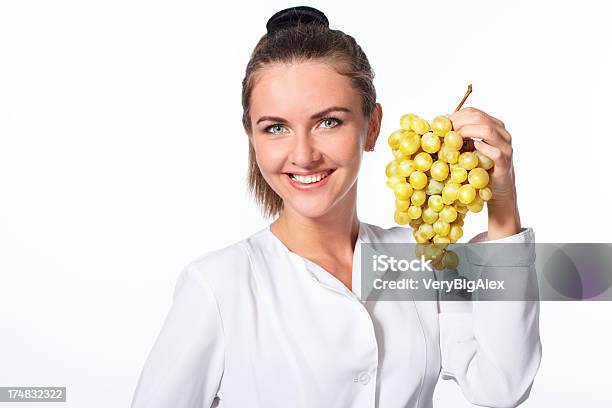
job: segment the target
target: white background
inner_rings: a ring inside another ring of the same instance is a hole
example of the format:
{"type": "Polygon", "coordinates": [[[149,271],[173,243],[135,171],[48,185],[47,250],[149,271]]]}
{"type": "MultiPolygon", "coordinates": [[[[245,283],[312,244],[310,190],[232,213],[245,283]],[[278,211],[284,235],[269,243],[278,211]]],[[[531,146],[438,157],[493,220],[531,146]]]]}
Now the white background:
{"type": "MultiPolygon", "coordinates": [[[[68,407],[128,407],[139,373],[170,306],[172,292],[180,269],[200,254],[235,242],[268,225],[246,193],[247,140],[241,125],[241,83],[250,52],[264,31],[267,19],[277,10],[302,3],[226,1],[210,7],[202,1],[50,1],[0,0],[0,385],[68,386],[68,407]]],[[[393,226],[393,196],[385,185],[384,164],[392,157],[385,138],[397,127],[402,113],[414,112],[428,119],[451,112],[463,95],[469,81],[475,90],[467,103],[503,120],[512,135],[522,225],[535,228],[537,242],[610,242],[610,159],[611,32],[605,2],[464,1],[340,2],[307,2],[327,13],[331,26],[354,36],[365,51],[376,73],[375,83],[384,114],[382,133],[375,151],[366,155],[360,178],[359,218],[372,224],[393,226]]],[[[543,302],[541,312],[543,360],[526,407],[596,407],[610,403],[611,302],[543,302]]],[[[470,407],[453,381],[441,381],[435,394],[436,407],[470,407]]],[[[466,238],[486,229],[485,211],[467,219],[466,238]]]]}

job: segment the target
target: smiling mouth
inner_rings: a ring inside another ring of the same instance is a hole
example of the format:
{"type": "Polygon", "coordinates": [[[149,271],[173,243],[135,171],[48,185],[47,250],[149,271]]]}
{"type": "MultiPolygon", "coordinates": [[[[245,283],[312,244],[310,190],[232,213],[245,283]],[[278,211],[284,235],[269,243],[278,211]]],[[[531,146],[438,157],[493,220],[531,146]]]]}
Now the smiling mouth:
{"type": "Polygon", "coordinates": [[[299,175],[291,173],[286,173],[292,180],[302,184],[313,184],[319,182],[327,177],[332,174],[335,169],[330,169],[319,173],[308,175],[299,175]]]}

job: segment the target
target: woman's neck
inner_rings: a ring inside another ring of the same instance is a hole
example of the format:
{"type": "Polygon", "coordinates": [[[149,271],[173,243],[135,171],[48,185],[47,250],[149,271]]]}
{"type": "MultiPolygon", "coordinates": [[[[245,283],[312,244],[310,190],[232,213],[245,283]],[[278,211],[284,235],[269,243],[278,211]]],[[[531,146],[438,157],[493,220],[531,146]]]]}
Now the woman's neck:
{"type": "Polygon", "coordinates": [[[289,208],[285,207],[281,212],[278,218],[270,225],[270,229],[285,245],[288,249],[297,254],[313,261],[322,260],[327,260],[345,263],[351,262],[359,230],[359,220],[356,213],[356,201],[346,197],[349,205],[339,204],[335,209],[320,217],[314,218],[305,217],[289,208]]]}

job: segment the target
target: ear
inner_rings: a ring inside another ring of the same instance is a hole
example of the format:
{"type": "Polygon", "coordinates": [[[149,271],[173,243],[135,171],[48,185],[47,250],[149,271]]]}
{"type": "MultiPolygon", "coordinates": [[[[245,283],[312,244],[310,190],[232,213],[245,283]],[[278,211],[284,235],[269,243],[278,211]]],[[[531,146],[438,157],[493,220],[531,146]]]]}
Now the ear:
{"type": "Polygon", "coordinates": [[[375,108],[370,117],[369,121],[367,138],[366,139],[366,150],[373,150],[380,132],[382,121],[383,114],[382,107],[381,103],[376,103],[375,108]]]}

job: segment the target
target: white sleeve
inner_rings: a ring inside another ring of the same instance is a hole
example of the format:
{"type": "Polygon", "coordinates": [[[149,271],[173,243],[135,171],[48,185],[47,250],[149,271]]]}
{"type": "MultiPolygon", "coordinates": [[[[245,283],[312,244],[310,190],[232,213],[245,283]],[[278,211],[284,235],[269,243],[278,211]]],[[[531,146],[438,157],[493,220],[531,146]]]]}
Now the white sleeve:
{"type": "Polygon", "coordinates": [[[217,303],[213,293],[205,280],[187,266],[182,271],[177,281],[174,292],[173,303],[159,334],[141,372],[132,401],[131,408],[199,408],[211,406],[217,393],[223,372],[224,362],[223,329],[217,303]]]}
{"type": "MultiPolygon", "coordinates": [[[[444,380],[452,379],[458,384],[467,400],[476,405],[490,407],[515,407],[527,399],[540,364],[542,351],[539,332],[539,301],[535,300],[501,301],[441,301],[439,314],[441,358],[441,375],[444,380]]],[[[468,256],[468,268],[478,269],[481,278],[499,279],[512,273],[514,288],[518,287],[521,293],[531,293],[533,288],[535,276],[535,245],[534,232],[530,227],[512,236],[487,242],[511,242],[521,244],[518,257],[516,252],[502,260],[495,256],[475,259],[468,256]]],[[[486,231],[469,242],[482,242],[478,238],[486,237],[486,231]]]]}

